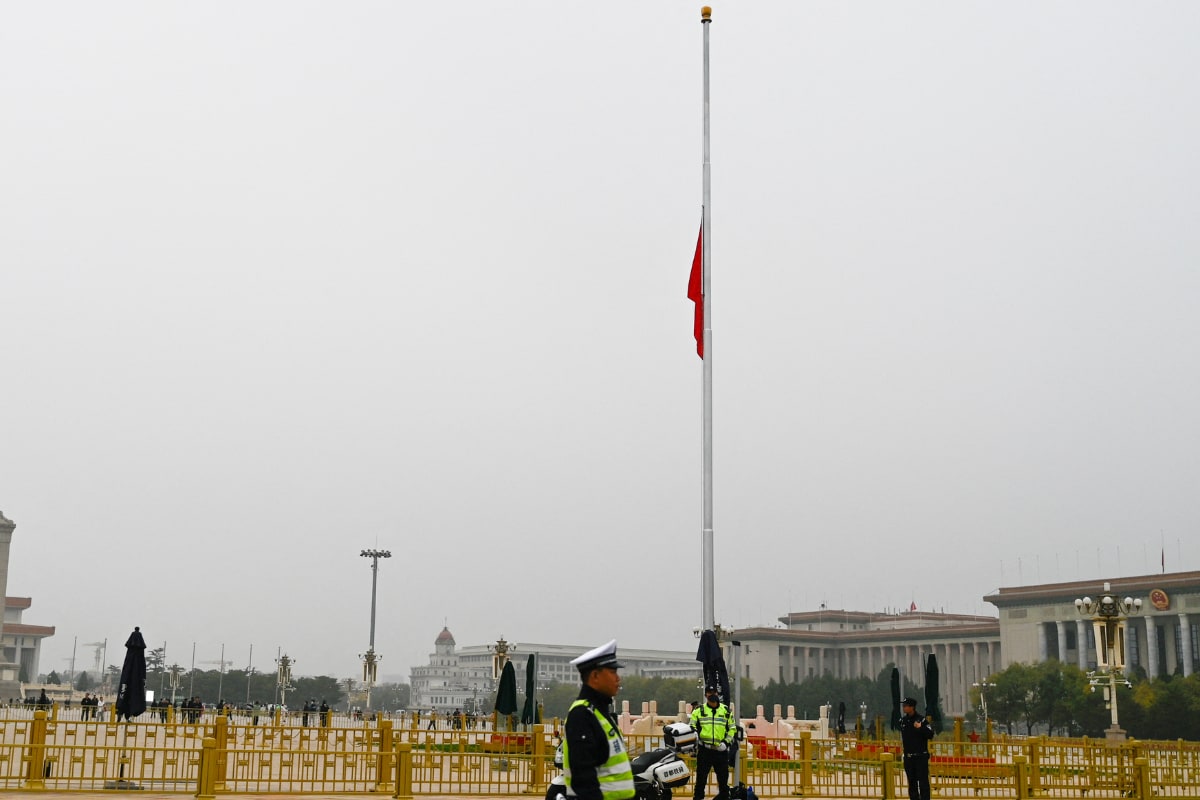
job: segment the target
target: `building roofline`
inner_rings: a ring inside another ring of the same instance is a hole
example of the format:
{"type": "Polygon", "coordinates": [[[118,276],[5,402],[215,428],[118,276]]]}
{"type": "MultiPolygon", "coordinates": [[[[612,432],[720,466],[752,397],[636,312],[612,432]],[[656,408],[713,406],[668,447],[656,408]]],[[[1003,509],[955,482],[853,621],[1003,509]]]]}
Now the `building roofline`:
{"type": "Polygon", "coordinates": [[[771,627],[739,629],[731,635],[736,640],[762,640],[799,643],[828,644],[843,642],[867,642],[903,639],[955,639],[967,637],[1000,637],[1000,624],[998,619],[987,618],[986,622],[959,625],[925,626],[869,630],[813,631],[771,627]]]}
{"type": "MultiPolygon", "coordinates": [[[[1083,595],[1092,595],[1103,591],[1104,578],[1088,580],[1014,587],[1002,587],[981,599],[1000,608],[1058,602],[1074,599],[1083,595]]],[[[1168,591],[1185,589],[1200,590],[1200,571],[1165,573],[1108,579],[1112,593],[1134,595],[1157,589],[1168,591]]]]}
{"type": "MultiPolygon", "coordinates": [[[[532,653],[560,657],[569,656],[573,658],[591,649],[587,646],[553,644],[526,642],[513,642],[507,658],[512,661],[523,661],[532,653]]],[[[661,661],[695,661],[699,669],[700,662],[696,661],[694,652],[640,649],[618,646],[618,657],[646,661],[656,660],[661,661]]],[[[459,648],[456,654],[460,656],[476,656],[490,654],[490,645],[468,645],[459,648]]]]}
{"type": "Polygon", "coordinates": [[[782,623],[828,622],[882,623],[900,620],[949,620],[967,622],[984,622],[997,619],[991,616],[948,613],[928,611],[871,612],[852,611],[837,609],[822,609],[817,611],[791,612],[777,619],[782,623]]]}
{"type": "Polygon", "coordinates": [[[5,599],[4,606],[7,610],[9,608],[16,609],[26,609],[30,608],[32,601],[32,597],[6,596],[5,599]]]}
{"type": "Polygon", "coordinates": [[[55,626],[45,626],[11,622],[6,622],[3,626],[3,633],[6,635],[18,635],[44,637],[53,636],[55,632],[55,626]]]}

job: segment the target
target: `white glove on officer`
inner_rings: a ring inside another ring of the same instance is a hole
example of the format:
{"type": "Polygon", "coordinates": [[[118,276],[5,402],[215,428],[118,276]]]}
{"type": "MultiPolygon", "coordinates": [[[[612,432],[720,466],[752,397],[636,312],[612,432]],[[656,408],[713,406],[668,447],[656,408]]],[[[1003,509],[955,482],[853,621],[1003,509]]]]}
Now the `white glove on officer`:
{"type": "Polygon", "coordinates": [[[728,749],[727,745],[723,742],[718,745],[716,749],[720,752],[726,752],[728,749]]]}

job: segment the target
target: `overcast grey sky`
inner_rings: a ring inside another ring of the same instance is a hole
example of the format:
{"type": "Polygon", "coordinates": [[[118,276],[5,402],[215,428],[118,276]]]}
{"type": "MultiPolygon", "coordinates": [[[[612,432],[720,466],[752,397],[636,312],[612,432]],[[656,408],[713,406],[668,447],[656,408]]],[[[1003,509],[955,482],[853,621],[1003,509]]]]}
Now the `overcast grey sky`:
{"type": "MultiPolygon", "coordinates": [[[[368,637],[371,546],[394,552],[380,567],[377,645],[387,675],[425,662],[444,623],[463,646],[497,639],[689,649],[700,617],[701,379],[686,288],[701,206],[701,3],[614,3],[3,2],[0,20],[0,509],[17,523],[8,592],[35,598],[25,620],[58,626],[42,669],[64,668],[73,644],[109,638],[111,664],[134,624],[183,666],[220,657],[266,669],[281,646],[304,674],[354,675],[368,637]]],[[[1000,586],[1147,573],[1198,568],[1200,448],[1200,154],[1200,5],[1192,2],[759,2],[715,3],[712,42],[716,620],[728,626],[771,624],[789,610],[917,607],[992,614],[980,597],[1000,586]]]]}

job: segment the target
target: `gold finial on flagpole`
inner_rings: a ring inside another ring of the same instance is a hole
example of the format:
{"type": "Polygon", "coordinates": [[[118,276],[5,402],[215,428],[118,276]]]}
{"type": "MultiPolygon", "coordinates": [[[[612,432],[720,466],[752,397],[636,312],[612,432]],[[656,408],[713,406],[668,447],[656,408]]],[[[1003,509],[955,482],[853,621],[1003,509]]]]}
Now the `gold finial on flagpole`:
{"type": "Polygon", "coordinates": [[[703,6],[701,12],[702,22],[711,22],[712,9],[708,6],[703,6]]]}

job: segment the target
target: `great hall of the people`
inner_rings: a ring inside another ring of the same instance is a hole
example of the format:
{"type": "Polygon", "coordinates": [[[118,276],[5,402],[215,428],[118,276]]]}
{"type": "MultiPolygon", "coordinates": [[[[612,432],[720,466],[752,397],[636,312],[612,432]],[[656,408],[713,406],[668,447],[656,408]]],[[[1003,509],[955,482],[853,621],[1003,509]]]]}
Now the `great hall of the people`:
{"type": "MultiPolygon", "coordinates": [[[[761,687],[771,681],[795,683],[824,673],[838,678],[875,677],[891,663],[921,686],[925,656],[933,652],[938,658],[945,711],[954,716],[970,710],[970,688],[1012,663],[1034,663],[1053,658],[1091,670],[1097,662],[1092,624],[1077,613],[1075,599],[1100,595],[1106,580],[1099,579],[998,589],[982,599],[998,608],[998,617],[940,613],[915,609],[884,613],[824,609],[791,613],[779,618],[780,626],[742,628],[728,634],[723,643],[727,665],[738,663],[742,675],[761,687]],[[741,646],[735,662],[732,650],[734,639],[741,646]]],[[[1200,661],[1200,572],[1182,572],[1107,579],[1112,595],[1141,598],[1142,611],[1127,622],[1127,666],[1151,677],[1173,674],[1190,675],[1200,661]]],[[[449,630],[442,630],[428,665],[412,669],[413,705],[448,710],[464,707],[466,699],[487,689],[491,671],[488,645],[474,645],[457,652],[449,630]]],[[[628,650],[622,646],[621,656],[630,674],[681,677],[701,675],[694,652],[628,650]]],[[[591,645],[517,644],[512,656],[522,686],[526,654],[537,651],[542,679],[572,679],[568,661],[591,645]]]]}

